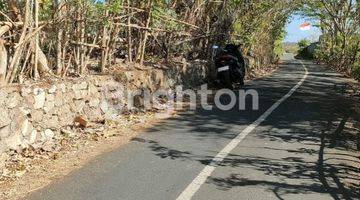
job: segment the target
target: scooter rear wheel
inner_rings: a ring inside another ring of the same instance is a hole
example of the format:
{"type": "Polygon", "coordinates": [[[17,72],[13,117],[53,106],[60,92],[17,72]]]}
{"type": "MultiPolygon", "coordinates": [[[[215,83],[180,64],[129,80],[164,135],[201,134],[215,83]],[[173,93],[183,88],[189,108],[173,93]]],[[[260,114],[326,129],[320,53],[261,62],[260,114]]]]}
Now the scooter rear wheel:
{"type": "Polygon", "coordinates": [[[229,89],[233,89],[233,84],[231,80],[230,71],[224,71],[226,72],[222,72],[220,82],[221,80],[221,84],[224,85],[222,86],[229,89]]]}

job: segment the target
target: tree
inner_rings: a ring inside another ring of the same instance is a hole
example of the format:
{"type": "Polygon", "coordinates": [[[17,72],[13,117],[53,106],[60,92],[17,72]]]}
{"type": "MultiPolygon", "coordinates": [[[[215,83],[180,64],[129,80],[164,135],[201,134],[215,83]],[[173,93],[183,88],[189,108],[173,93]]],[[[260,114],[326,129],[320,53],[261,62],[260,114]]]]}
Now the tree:
{"type": "Polygon", "coordinates": [[[319,50],[317,55],[318,59],[340,70],[350,74],[359,66],[359,60],[360,42],[359,35],[360,33],[359,12],[360,7],[358,2],[354,0],[347,0],[349,1],[339,0],[330,1],[322,0],[303,0],[302,3],[303,4],[302,13],[306,16],[313,18],[319,21],[319,26],[323,33],[319,50]]]}
{"type": "Polygon", "coordinates": [[[310,45],[310,41],[306,39],[303,39],[299,41],[298,44],[299,49],[302,50],[309,46],[310,45]]]}
{"type": "Polygon", "coordinates": [[[94,69],[106,74],[108,67],[117,62],[117,57],[127,57],[125,61],[134,62],[143,65],[146,60],[165,61],[170,61],[175,57],[182,57],[188,59],[210,59],[211,45],[220,45],[231,42],[236,43],[241,43],[245,54],[252,52],[258,67],[263,67],[276,60],[283,51],[281,43],[284,36],[284,28],[290,15],[296,11],[300,11],[305,15],[319,20],[319,25],[324,33],[318,58],[325,62],[339,65],[339,68],[354,72],[359,64],[359,28],[358,3],[354,0],[344,1],[306,0],[284,1],[270,0],[266,1],[254,0],[241,1],[237,0],[211,1],[203,0],[184,1],[180,0],[109,0],[105,1],[89,0],[9,0],[0,2],[0,54],[1,58],[0,67],[0,72],[7,83],[20,81],[19,77],[33,78],[38,75],[79,76],[86,75],[89,71],[89,66],[94,69]],[[37,6],[36,2],[40,3],[38,9],[33,9],[37,6]]]}

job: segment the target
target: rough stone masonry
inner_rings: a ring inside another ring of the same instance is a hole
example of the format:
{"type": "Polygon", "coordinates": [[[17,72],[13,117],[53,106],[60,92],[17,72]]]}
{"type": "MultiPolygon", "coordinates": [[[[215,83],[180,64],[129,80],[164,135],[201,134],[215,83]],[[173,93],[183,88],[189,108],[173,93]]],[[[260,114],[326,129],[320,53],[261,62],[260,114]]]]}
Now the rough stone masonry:
{"type": "Polygon", "coordinates": [[[121,114],[120,109],[115,109],[111,104],[126,105],[126,98],[112,95],[122,89],[131,87],[135,88],[147,88],[153,91],[159,88],[170,88],[178,84],[188,84],[192,81],[199,81],[205,78],[205,69],[203,64],[199,64],[188,68],[180,67],[169,69],[164,69],[134,70],[121,72],[121,82],[112,76],[92,76],[82,79],[71,80],[49,84],[40,84],[17,86],[0,89],[0,169],[2,168],[6,157],[6,152],[11,149],[18,150],[29,147],[30,145],[34,148],[42,148],[50,142],[56,141],[56,138],[60,136],[60,129],[72,125],[76,116],[85,116],[86,120],[91,121],[95,121],[108,118],[116,120],[121,114]]]}

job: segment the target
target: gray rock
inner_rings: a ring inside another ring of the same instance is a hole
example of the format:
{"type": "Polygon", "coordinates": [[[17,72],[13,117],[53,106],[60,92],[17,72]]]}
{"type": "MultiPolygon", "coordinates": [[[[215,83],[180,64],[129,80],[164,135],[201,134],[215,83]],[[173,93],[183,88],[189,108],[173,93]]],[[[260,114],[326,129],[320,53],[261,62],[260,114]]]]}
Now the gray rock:
{"type": "Polygon", "coordinates": [[[94,79],[90,82],[92,83],[96,86],[99,87],[103,86],[101,85],[105,83],[104,82],[103,80],[95,79],[94,79]]]}
{"type": "Polygon", "coordinates": [[[100,102],[99,98],[90,98],[89,102],[89,106],[93,108],[95,108],[99,107],[100,102]]]}
{"type": "Polygon", "coordinates": [[[50,94],[54,94],[56,92],[57,88],[57,86],[55,85],[53,85],[49,88],[48,93],[50,94]]]}
{"type": "Polygon", "coordinates": [[[121,90],[121,89],[123,86],[116,82],[112,82],[108,83],[105,87],[105,91],[106,90],[110,92],[112,92],[116,91],[121,90]]]}
{"type": "MultiPolygon", "coordinates": [[[[6,151],[7,149],[6,150],[6,145],[3,140],[0,140],[0,154],[6,151]]],[[[1,173],[1,169],[0,171],[1,173]]]]}
{"type": "Polygon", "coordinates": [[[31,88],[27,87],[22,87],[20,93],[22,97],[27,97],[31,92],[31,88]]]}
{"type": "Polygon", "coordinates": [[[5,127],[0,128],[0,142],[1,140],[2,139],[9,137],[11,134],[10,134],[11,132],[9,124],[8,126],[3,126],[5,127]]]}
{"type": "Polygon", "coordinates": [[[104,115],[104,118],[108,120],[115,121],[119,120],[121,117],[116,110],[112,109],[108,110],[104,115]]]}
{"type": "Polygon", "coordinates": [[[46,124],[45,122],[45,127],[49,129],[56,129],[60,128],[59,121],[59,117],[57,116],[52,116],[50,117],[45,120],[46,124]]]}
{"type": "Polygon", "coordinates": [[[34,97],[33,95],[29,95],[22,98],[24,98],[24,104],[25,104],[27,108],[34,109],[34,104],[35,102],[34,97]]]}
{"type": "Polygon", "coordinates": [[[88,95],[88,91],[86,90],[76,90],[72,91],[74,92],[74,98],[77,100],[83,99],[88,95]]]}
{"type": "Polygon", "coordinates": [[[88,83],[84,81],[85,82],[83,82],[79,84],[78,85],[81,90],[86,90],[88,87],[88,83]]]}
{"type": "Polygon", "coordinates": [[[49,113],[55,106],[55,96],[53,94],[50,94],[46,95],[46,101],[44,107],[44,109],[45,113],[49,113]]]}
{"type": "Polygon", "coordinates": [[[33,127],[31,123],[28,119],[26,119],[23,121],[21,132],[24,137],[25,137],[29,136],[33,130],[33,127]]]}
{"type": "Polygon", "coordinates": [[[29,108],[23,107],[19,107],[20,112],[21,110],[22,115],[26,116],[30,114],[31,114],[31,110],[29,108]]]}
{"type": "Polygon", "coordinates": [[[44,131],[44,135],[47,141],[53,139],[55,135],[55,134],[51,129],[47,129],[44,131]]]}
{"type": "Polygon", "coordinates": [[[22,111],[18,108],[16,108],[10,111],[11,121],[10,127],[11,131],[11,133],[16,134],[20,134],[21,136],[22,127],[24,123],[27,119],[21,112],[22,111]]]}
{"type": "Polygon", "coordinates": [[[73,84],[72,89],[74,90],[72,91],[81,90],[85,90],[89,87],[88,86],[87,82],[83,82],[79,84],[73,84]]]}
{"type": "Polygon", "coordinates": [[[24,141],[21,135],[22,134],[13,134],[11,135],[5,139],[5,143],[6,143],[8,148],[11,149],[15,150],[19,150],[24,143],[24,141]]]}
{"type": "Polygon", "coordinates": [[[6,91],[0,90],[0,106],[4,104],[7,98],[8,94],[6,91]]]}
{"type": "Polygon", "coordinates": [[[88,86],[87,82],[83,82],[79,84],[73,84],[72,89],[74,94],[74,98],[78,100],[82,99],[86,97],[88,93],[88,86]]]}
{"type": "Polygon", "coordinates": [[[60,110],[59,111],[58,117],[59,116],[60,116],[59,119],[60,126],[63,126],[72,125],[76,113],[72,112],[70,106],[66,104],[67,105],[62,106],[60,110]]]}
{"type": "Polygon", "coordinates": [[[47,114],[53,115],[55,112],[55,106],[54,102],[46,102],[44,108],[44,112],[47,114]]]}
{"type": "Polygon", "coordinates": [[[10,156],[6,153],[2,153],[1,151],[1,147],[0,150],[0,173],[2,168],[3,169],[4,168],[6,163],[5,162],[9,157],[10,156]]]}
{"type": "Polygon", "coordinates": [[[59,116],[63,117],[69,114],[70,112],[71,114],[71,108],[68,104],[64,104],[64,105],[56,109],[58,110],[56,112],[58,115],[59,116]]]}
{"type": "Polygon", "coordinates": [[[100,108],[101,110],[104,114],[107,113],[108,109],[109,111],[109,106],[107,101],[105,100],[103,100],[100,104],[100,108]]]}
{"type": "Polygon", "coordinates": [[[54,102],[55,100],[55,95],[53,94],[47,94],[46,97],[46,101],[50,101],[54,102]]]}
{"type": "Polygon", "coordinates": [[[43,120],[44,112],[41,110],[34,110],[31,114],[31,121],[34,122],[39,123],[43,120]]]}
{"type": "Polygon", "coordinates": [[[56,87],[63,93],[67,92],[66,91],[66,87],[65,84],[61,83],[63,84],[60,84],[56,87]]]}
{"type": "Polygon", "coordinates": [[[8,108],[12,109],[16,107],[20,102],[20,98],[21,98],[19,93],[15,92],[16,93],[10,93],[12,94],[8,95],[8,97],[5,104],[6,104],[8,108]]]}
{"type": "Polygon", "coordinates": [[[62,106],[64,102],[63,98],[63,94],[61,92],[57,92],[55,95],[55,103],[54,101],[55,106],[60,107],[58,106],[62,106]]]}
{"type": "Polygon", "coordinates": [[[38,137],[38,133],[37,130],[34,129],[31,133],[28,138],[28,143],[31,144],[35,143],[36,142],[38,137]]]}
{"type": "Polygon", "coordinates": [[[67,127],[69,128],[63,129],[60,130],[61,133],[65,138],[74,137],[76,136],[76,132],[72,131],[71,128],[67,127]]]}
{"type": "Polygon", "coordinates": [[[90,95],[93,97],[99,97],[100,94],[98,89],[95,85],[91,84],[89,84],[88,93],[90,95]]]}
{"type": "Polygon", "coordinates": [[[44,90],[40,88],[36,88],[35,90],[34,88],[34,96],[35,94],[34,98],[35,102],[34,103],[34,109],[42,109],[44,106],[46,98],[46,94],[44,90]]]}
{"type": "Polygon", "coordinates": [[[9,117],[8,110],[6,108],[0,107],[0,128],[1,128],[10,124],[11,122],[10,115],[9,117]]]}
{"type": "Polygon", "coordinates": [[[72,92],[66,92],[68,93],[64,93],[63,96],[63,103],[65,104],[69,104],[73,102],[74,97],[74,93],[72,92]]]}
{"type": "Polygon", "coordinates": [[[74,102],[70,104],[71,110],[76,113],[81,113],[86,104],[85,105],[85,101],[81,100],[75,100],[74,102]]]}
{"type": "Polygon", "coordinates": [[[61,126],[71,126],[73,125],[73,121],[76,116],[76,114],[74,113],[72,113],[64,117],[59,118],[59,123],[60,121],[61,126]]]}
{"type": "Polygon", "coordinates": [[[101,120],[102,118],[102,113],[99,107],[93,108],[92,108],[89,106],[85,106],[84,109],[84,114],[90,121],[94,121],[101,120]]]}
{"type": "MultiPolygon", "coordinates": [[[[35,143],[37,144],[42,143],[47,141],[47,139],[45,135],[45,132],[40,130],[38,130],[39,132],[39,136],[38,134],[37,139],[35,143]]],[[[36,148],[42,147],[41,146],[40,144],[39,147],[36,148]]]]}

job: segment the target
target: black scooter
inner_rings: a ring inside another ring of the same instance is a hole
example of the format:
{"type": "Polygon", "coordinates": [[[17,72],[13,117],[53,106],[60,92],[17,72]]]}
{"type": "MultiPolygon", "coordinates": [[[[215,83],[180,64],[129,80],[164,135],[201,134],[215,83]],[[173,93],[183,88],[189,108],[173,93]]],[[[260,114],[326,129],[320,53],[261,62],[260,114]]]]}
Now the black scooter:
{"type": "Polygon", "coordinates": [[[225,46],[225,48],[220,50],[215,57],[215,65],[217,73],[217,78],[221,85],[226,88],[233,89],[234,84],[238,84],[241,86],[245,85],[244,84],[244,80],[247,66],[247,62],[246,61],[243,57],[241,51],[239,50],[239,46],[231,44],[225,46]]]}

